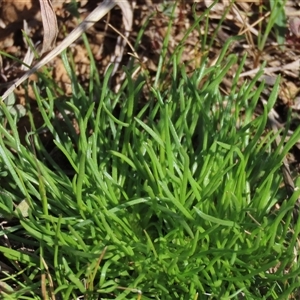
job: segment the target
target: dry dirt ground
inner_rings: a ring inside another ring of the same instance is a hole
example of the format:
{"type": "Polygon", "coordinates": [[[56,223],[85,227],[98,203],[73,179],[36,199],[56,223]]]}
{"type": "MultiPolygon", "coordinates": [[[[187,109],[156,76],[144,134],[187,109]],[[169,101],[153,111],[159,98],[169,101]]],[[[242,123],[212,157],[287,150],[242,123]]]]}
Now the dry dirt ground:
{"type": "MultiPolygon", "coordinates": [[[[291,128],[292,132],[298,124],[300,105],[299,81],[300,75],[300,18],[300,6],[297,1],[286,1],[285,10],[287,19],[285,28],[278,28],[277,36],[285,37],[284,45],[278,45],[276,37],[276,30],[271,32],[263,49],[258,49],[258,35],[264,32],[269,20],[270,9],[269,0],[244,1],[240,0],[228,10],[221,27],[217,29],[218,24],[227,6],[226,0],[220,0],[209,14],[208,38],[218,31],[211,48],[201,49],[201,36],[204,32],[205,22],[200,23],[202,27],[201,32],[193,30],[186,41],[181,63],[185,65],[189,74],[200,64],[204,55],[208,53],[208,64],[213,65],[218,57],[226,40],[230,37],[243,34],[243,38],[233,43],[227,54],[234,53],[240,57],[247,53],[247,57],[240,83],[251,80],[263,62],[266,62],[263,79],[267,82],[262,96],[267,100],[277,75],[281,75],[280,91],[275,109],[278,124],[284,126],[286,121],[288,108],[293,108],[293,119],[291,128]]],[[[17,58],[23,60],[28,47],[21,31],[25,31],[35,44],[43,39],[43,33],[39,3],[37,0],[0,0],[0,50],[17,58]]],[[[141,64],[151,75],[155,74],[162,45],[170,19],[167,13],[166,6],[175,2],[169,1],[143,0],[129,1],[134,11],[133,27],[128,40],[133,44],[141,27],[150,19],[144,35],[137,51],[141,64]]],[[[104,73],[115,47],[118,34],[106,24],[109,23],[122,32],[122,11],[116,6],[110,13],[86,32],[97,63],[99,72],[104,73]]],[[[172,26],[171,37],[168,47],[168,53],[172,53],[173,49],[178,45],[187,29],[193,24],[193,4],[199,17],[212,1],[204,0],[197,3],[187,0],[177,1],[176,16],[172,26]]],[[[58,45],[77,24],[70,1],[53,0],[53,6],[58,20],[59,34],[57,40],[58,45]]],[[[0,94],[2,95],[11,81],[20,76],[24,71],[20,68],[21,64],[4,55],[0,57],[0,94]]],[[[82,84],[87,84],[89,79],[89,59],[81,38],[69,47],[73,51],[77,74],[82,84]]],[[[70,79],[67,75],[60,58],[56,57],[49,65],[53,77],[66,94],[71,94],[70,79]]],[[[84,19],[99,3],[95,0],[83,0],[77,2],[80,18],[84,19]]],[[[295,146],[290,154],[289,161],[291,168],[296,176],[300,163],[300,147],[295,146]]],[[[28,88],[28,95],[24,88],[19,87],[15,92],[17,96],[17,102],[24,105],[26,101],[34,101],[34,95],[28,88]]],[[[228,94],[231,88],[231,80],[235,70],[233,69],[225,77],[221,87],[223,93],[228,94]]],[[[120,66],[113,80],[115,86],[122,81],[122,74],[120,66]]],[[[130,50],[128,46],[125,51],[121,65],[127,65],[130,50]]],[[[24,128],[25,118],[20,121],[24,128]]],[[[35,80],[36,76],[31,76],[31,80],[35,80]]],[[[37,123],[40,116],[37,112],[37,123]]]]}

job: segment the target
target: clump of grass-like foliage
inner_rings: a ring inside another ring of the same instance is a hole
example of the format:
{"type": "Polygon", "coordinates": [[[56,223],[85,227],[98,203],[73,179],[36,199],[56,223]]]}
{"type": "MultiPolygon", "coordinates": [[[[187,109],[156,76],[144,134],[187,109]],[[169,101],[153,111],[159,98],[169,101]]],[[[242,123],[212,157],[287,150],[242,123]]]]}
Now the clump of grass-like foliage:
{"type": "Polygon", "coordinates": [[[214,67],[208,67],[205,60],[191,76],[187,76],[184,67],[177,64],[179,54],[175,54],[168,63],[173,64],[168,84],[159,84],[159,78],[163,78],[163,68],[159,68],[156,81],[151,87],[147,101],[142,101],[148,78],[141,76],[131,79],[135,67],[124,69],[128,76],[118,93],[113,93],[108,86],[110,72],[101,81],[91,56],[91,77],[88,91],[80,85],[73,71],[68,53],[61,55],[72,80],[73,97],[59,97],[53,81],[44,77],[34,87],[38,107],[44,121],[42,128],[35,128],[31,110],[27,108],[32,127],[25,142],[21,144],[16,125],[17,120],[1,101],[2,114],[0,126],[0,203],[1,219],[6,221],[1,232],[0,258],[14,271],[2,270],[2,296],[6,299],[51,299],[76,299],[81,296],[88,299],[284,299],[299,287],[299,264],[294,255],[300,228],[300,222],[292,223],[291,213],[299,192],[288,198],[282,186],[281,162],[296,140],[299,129],[281,151],[272,149],[274,134],[265,132],[268,112],[276,100],[278,81],[262,115],[252,119],[264,83],[255,88],[259,74],[249,83],[238,88],[238,80],[244,61],[233,79],[231,95],[223,96],[218,87],[226,73],[238,61],[235,55],[226,56],[228,42],[214,67]],[[46,130],[54,136],[51,150],[42,141],[40,132],[46,130]],[[78,125],[78,132],[74,128],[74,118],[78,125]],[[274,210],[275,203],[281,204],[278,209],[274,210]],[[63,116],[58,120],[56,110],[63,116]]]}

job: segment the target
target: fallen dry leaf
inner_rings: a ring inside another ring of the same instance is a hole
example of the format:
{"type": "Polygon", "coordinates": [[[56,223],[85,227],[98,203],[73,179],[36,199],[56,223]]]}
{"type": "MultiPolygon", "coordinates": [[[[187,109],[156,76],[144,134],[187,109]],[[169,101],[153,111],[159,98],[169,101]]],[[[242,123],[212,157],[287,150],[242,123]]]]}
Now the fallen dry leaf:
{"type": "Polygon", "coordinates": [[[300,18],[298,17],[294,17],[289,20],[289,24],[291,33],[295,35],[295,36],[299,38],[300,36],[300,18]]]}
{"type": "Polygon", "coordinates": [[[43,45],[42,49],[41,54],[51,51],[54,48],[56,40],[58,33],[58,29],[56,16],[52,6],[51,0],[39,0],[40,2],[42,19],[44,32],[43,35],[43,45]]]}

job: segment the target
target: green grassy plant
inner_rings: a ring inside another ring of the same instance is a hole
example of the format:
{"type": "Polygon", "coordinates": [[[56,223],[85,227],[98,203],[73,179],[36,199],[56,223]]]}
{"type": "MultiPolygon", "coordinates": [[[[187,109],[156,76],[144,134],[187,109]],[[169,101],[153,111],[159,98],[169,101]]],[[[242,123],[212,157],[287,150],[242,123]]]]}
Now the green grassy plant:
{"type": "Polygon", "coordinates": [[[284,156],[299,136],[299,129],[281,151],[273,151],[274,134],[265,132],[268,113],[276,101],[277,82],[262,115],[253,119],[254,110],[264,87],[263,83],[257,84],[260,73],[250,82],[238,87],[238,81],[245,59],[238,61],[237,56],[226,53],[229,41],[215,66],[208,67],[206,61],[189,77],[184,67],[176,63],[179,59],[174,55],[171,59],[174,63],[169,85],[160,85],[157,77],[146,102],[142,98],[147,79],[144,74],[132,80],[135,65],[125,70],[127,77],[118,93],[113,93],[108,85],[111,68],[104,78],[100,79],[92,55],[88,89],[79,83],[73,70],[70,54],[63,52],[62,59],[72,81],[73,97],[64,97],[51,80],[43,76],[34,87],[38,107],[44,121],[40,128],[36,128],[29,104],[27,108],[32,129],[23,144],[16,128],[16,120],[2,101],[1,107],[5,122],[0,122],[0,217],[7,222],[1,231],[0,255],[15,271],[2,270],[1,298],[6,299],[69,299],[177,299],[285,299],[299,288],[299,263],[295,258],[300,222],[292,223],[291,213],[300,191],[288,199],[283,187],[280,167],[284,156]],[[227,71],[237,62],[240,66],[232,81],[232,92],[227,96],[222,95],[219,86],[227,71]],[[44,144],[39,133],[46,130],[53,135],[53,146],[44,144]],[[74,129],[74,119],[78,125],[79,132],[74,129]],[[56,110],[63,117],[58,120],[56,110]],[[278,202],[279,209],[273,209],[278,202]]]}
{"type": "MultiPolygon", "coordinates": [[[[260,24],[258,40],[258,50],[263,51],[265,47],[268,38],[271,32],[275,33],[276,40],[279,45],[283,45],[285,42],[285,36],[286,22],[285,9],[284,9],[286,2],[285,0],[272,0],[269,2],[270,6],[270,14],[267,20],[268,20],[265,28],[262,28],[261,23],[260,24]]],[[[260,12],[263,13],[264,11],[264,7],[262,4],[260,7],[260,12]]]]}

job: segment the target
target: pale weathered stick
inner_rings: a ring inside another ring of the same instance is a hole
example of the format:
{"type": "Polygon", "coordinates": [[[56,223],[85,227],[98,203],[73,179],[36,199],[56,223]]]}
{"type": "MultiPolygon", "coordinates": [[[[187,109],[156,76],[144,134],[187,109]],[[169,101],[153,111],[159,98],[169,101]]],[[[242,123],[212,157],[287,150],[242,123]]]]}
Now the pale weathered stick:
{"type": "Polygon", "coordinates": [[[100,4],[89,14],[85,20],[81,23],[62,41],[60,45],[59,45],[51,51],[44,57],[31,69],[27,72],[13,84],[9,88],[2,96],[2,101],[6,99],[14,90],[17,87],[25,81],[31,75],[50,61],[59,54],[71,44],[78,38],[87,30],[91,27],[109,12],[114,6],[118,4],[118,0],[105,0],[100,4]]]}
{"type": "MultiPolygon", "coordinates": [[[[291,63],[277,67],[268,67],[263,69],[264,73],[264,74],[281,71],[282,70],[298,70],[300,65],[300,59],[297,59],[297,60],[291,63]]],[[[261,67],[259,67],[254,69],[240,74],[239,78],[247,76],[256,75],[257,72],[260,71],[261,67]]]]}

